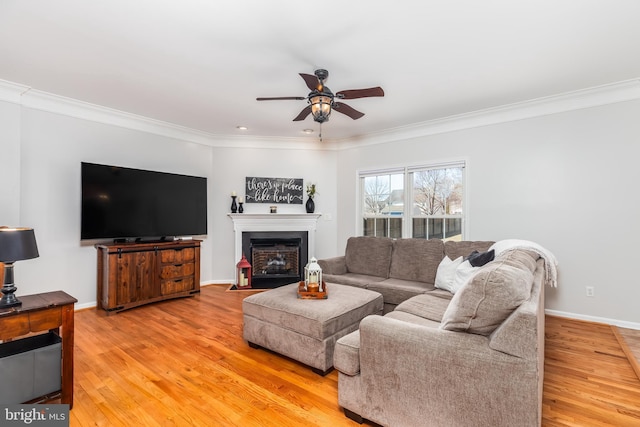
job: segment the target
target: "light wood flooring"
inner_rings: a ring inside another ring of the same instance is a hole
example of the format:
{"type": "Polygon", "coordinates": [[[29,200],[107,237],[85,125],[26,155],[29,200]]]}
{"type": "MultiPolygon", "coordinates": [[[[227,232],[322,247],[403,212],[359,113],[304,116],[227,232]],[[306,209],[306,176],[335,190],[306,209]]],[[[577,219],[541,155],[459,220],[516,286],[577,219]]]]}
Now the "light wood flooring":
{"type": "MultiPolygon", "coordinates": [[[[242,340],[241,300],[252,292],[227,292],[227,286],[213,285],[202,288],[200,296],[148,305],[110,316],[95,309],[77,311],[75,320],[75,404],[70,417],[70,426],[358,426],[355,422],[345,418],[337,402],[337,371],[322,378],[296,362],[264,350],[252,349],[242,340]]],[[[640,383],[609,326],[548,316],[546,324],[546,361],[543,414],[543,426],[640,426],[640,383]]]]}
{"type": "Polygon", "coordinates": [[[612,326],[612,329],[622,348],[629,360],[639,379],[640,379],[640,330],[636,330],[612,326]]]}

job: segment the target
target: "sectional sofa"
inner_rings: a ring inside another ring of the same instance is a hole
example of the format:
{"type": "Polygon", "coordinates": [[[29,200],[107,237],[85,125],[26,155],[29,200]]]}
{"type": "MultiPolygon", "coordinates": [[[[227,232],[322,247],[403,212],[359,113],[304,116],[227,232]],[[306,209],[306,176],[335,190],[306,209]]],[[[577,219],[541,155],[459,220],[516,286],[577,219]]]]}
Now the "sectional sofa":
{"type": "Polygon", "coordinates": [[[437,240],[355,237],[348,240],[345,256],[319,261],[326,282],[342,283],[379,291],[383,296],[386,315],[368,316],[361,321],[359,329],[337,341],[334,353],[334,366],[339,372],[338,399],[347,416],[359,422],[366,419],[385,426],[515,426],[540,426],[541,419],[544,354],[544,284],[555,284],[555,258],[547,250],[529,242],[444,242],[437,240]],[[474,250],[485,258],[480,265],[457,277],[458,270],[474,250]]]}

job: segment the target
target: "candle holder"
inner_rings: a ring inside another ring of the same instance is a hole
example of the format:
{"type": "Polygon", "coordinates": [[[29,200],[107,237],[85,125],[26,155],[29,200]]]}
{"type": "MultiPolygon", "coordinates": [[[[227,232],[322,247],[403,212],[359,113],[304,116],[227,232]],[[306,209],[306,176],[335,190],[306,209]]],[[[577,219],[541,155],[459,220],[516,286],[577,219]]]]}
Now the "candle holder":
{"type": "Polygon", "coordinates": [[[233,195],[232,194],[231,212],[233,213],[237,213],[237,209],[238,209],[236,200],[237,196],[233,195]]]}
{"type": "Polygon", "coordinates": [[[238,202],[238,213],[243,213],[244,211],[243,206],[243,202],[238,202]]]}
{"type": "Polygon", "coordinates": [[[252,268],[250,264],[243,253],[240,261],[236,264],[237,270],[237,274],[236,287],[239,289],[247,289],[251,288],[251,278],[252,274],[251,272],[252,268]]]}

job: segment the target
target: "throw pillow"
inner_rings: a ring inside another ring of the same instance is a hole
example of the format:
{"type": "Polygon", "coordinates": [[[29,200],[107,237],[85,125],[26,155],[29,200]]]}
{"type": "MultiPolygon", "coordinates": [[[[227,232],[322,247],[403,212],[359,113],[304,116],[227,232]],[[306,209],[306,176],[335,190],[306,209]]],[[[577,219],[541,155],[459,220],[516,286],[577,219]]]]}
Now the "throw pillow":
{"type": "Polygon", "coordinates": [[[495,260],[495,250],[491,250],[486,252],[479,252],[474,250],[470,255],[465,258],[465,260],[468,260],[473,267],[478,267],[483,266],[489,262],[495,260]]]}
{"type": "Polygon", "coordinates": [[[435,281],[435,287],[446,290],[453,293],[452,289],[454,281],[456,274],[456,269],[463,261],[462,257],[452,260],[447,256],[445,256],[440,263],[437,268],[436,276],[435,281]]]}
{"type": "Polygon", "coordinates": [[[468,260],[460,263],[456,269],[454,280],[450,291],[454,294],[464,286],[468,281],[478,270],[478,268],[472,266],[468,260]]]}
{"type": "Polygon", "coordinates": [[[487,336],[491,334],[513,311],[529,298],[534,274],[527,268],[519,268],[500,262],[481,268],[471,280],[454,295],[444,314],[440,328],[445,330],[474,333],[487,336]]]}

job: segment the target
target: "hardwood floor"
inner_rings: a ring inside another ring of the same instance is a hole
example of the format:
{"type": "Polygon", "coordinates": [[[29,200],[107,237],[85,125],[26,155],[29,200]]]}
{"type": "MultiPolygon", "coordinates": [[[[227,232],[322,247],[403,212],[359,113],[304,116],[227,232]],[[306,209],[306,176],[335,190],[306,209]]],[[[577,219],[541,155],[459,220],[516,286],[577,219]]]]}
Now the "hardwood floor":
{"type": "MultiPolygon", "coordinates": [[[[91,309],[77,312],[75,319],[75,400],[69,423],[73,426],[357,426],[344,416],[337,402],[337,371],[322,378],[296,362],[267,351],[252,349],[242,340],[241,300],[252,292],[226,292],[226,286],[205,286],[199,296],[149,305],[109,316],[102,311],[91,309]]],[[[543,417],[544,426],[640,426],[640,383],[608,326],[552,317],[547,317],[546,363],[543,417]]]]}
{"type": "Polygon", "coordinates": [[[635,371],[638,378],[640,379],[640,330],[635,330],[613,326],[612,325],[612,330],[635,371]]]}
{"type": "Polygon", "coordinates": [[[547,316],[545,332],[545,377],[543,399],[543,426],[640,426],[640,382],[619,344],[609,325],[578,321],[563,318],[547,316]]]}

